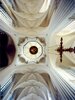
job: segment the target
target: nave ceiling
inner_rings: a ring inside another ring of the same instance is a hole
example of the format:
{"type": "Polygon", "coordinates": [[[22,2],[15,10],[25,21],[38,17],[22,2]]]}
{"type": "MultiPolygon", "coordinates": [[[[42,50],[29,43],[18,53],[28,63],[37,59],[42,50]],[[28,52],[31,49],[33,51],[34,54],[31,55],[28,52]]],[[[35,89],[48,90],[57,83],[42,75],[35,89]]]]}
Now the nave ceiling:
{"type": "MultiPolygon", "coordinates": [[[[12,96],[14,100],[30,100],[30,98],[33,100],[38,100],[37,97],[40,100],[74,100],[75,98],[75,51],[73,52],[63,52],[62,57],[62,62],[60,62],[60,56],[59,52],[56,51],[59,46],[60,48],[60,40],[62,36],[63,40],[62,47],[65,48],[70,48],[70,47],[75,49],[75,0],[0,0],[0,38],[3,38],[1,41],[3,41],[4,36],[9,37],[6,41],[7,41],[7,45],[5,41],[3,46],[2,42],[0,44],[3,51],[1,52],[5,52],[6,58],[7,60],[8,58],[8,64],[4,65],[5,66],[0,65],[0,83],[2,88],[9,78],[12,78],[11,83],[12,88],[10,90],[10,95],[9,99],[8,97],[9,92],[2,100],[10,100],[12,96]],[[13,46],[14,44],[14,48],[13,50],[13,46]]],[[[5,61],[1,59],[3,62],[5,61]]],[[[1,65],[1,60],[0,63],[1,65]]]]}

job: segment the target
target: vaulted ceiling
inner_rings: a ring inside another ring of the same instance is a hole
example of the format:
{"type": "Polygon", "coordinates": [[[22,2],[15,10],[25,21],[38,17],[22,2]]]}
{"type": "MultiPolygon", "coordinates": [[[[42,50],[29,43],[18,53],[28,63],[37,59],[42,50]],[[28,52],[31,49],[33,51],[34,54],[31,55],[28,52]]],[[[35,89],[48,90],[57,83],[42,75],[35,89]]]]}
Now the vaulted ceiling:
{"type": "MultiPolygon", "coordinates": [[[[14,73],[17,73],[16,78],[20,77],[18,73],[22,74],[22,76],[15,85],[14,83],[12,94],[16,93],[17,89],[21,88],[21,85],[25,85],[27,84],[31,84],[30,90],[28,90],[30,85],[27,85],[27,89],[25,87],[23,91],[20,91],[21,93],[17,100],[21,100],[19,99],[22,98],[22,100],[29,100],[28,95],[31,99],[31,92],[40,95],[38,94],[40,93],[35,91],[41,91],[41,95],[46,93],[44,91],[46,90],[47,92],[47,93],[47,97],[50,90],[50,97],[54,100],[65,100],[74,100],[75,98],[74,94],[75,90],[75,0],[0,0],[1,2],[0,6],[0,37],[4,36],[2,35],[1,34],[8,34],[6,35],[11,38],[9,38],[8,46],[5,47],[10,49],[7,49],[6,48],[6,54],[9,55],[8,58],[11,59],[9,64],[4,68],[3,69],[1,65],[0,78],[0,85],[5,84],[6,80],[11,76],[16,74],[14,73]],[[58,51],[57,53],[57,49],[60,47],[61,37],[63,38],[62,47],[63,49],[72,48],[73,52],[63,52],[62,57],[62,62],[60,62],[60,55],[58,51]],[[47,87],[45,85],[47,84],[49,91],[48,89],[48,91],[46,89],[43,91],[43,89],[40,90],[36,87],[40,86],[38,84],[39,84],[45,88],[47,87]],[[58,91],[59,96],[60,94],[61,99],[56,99],[55,95],[58,91]],[[12,54],[14,49],[12,49],[12,42],[14,45],[15,51],[14,56],[10,55],[12,54]],[[27,95],[26,99],[21,97],[24,96],[22,95],[27,95]],[[36,84],[35,88],[33,87],[33,83],[35,83],[36,84]],[[24,80],[29,77],[30,80],[24,80]],[[19,83],[21,82],[20,81],[25,83],[23,84],[19,83]],[[7,51],[11,51],[8,53],[7,51]],[[26,91],[26,89],[27,90],[27,94],[26,91]],[[32,77],[29,76],[31,75],[32,77]],[[41,82],[42,79],[42,84],[41,82]],[[25,90],[25,94],[24,93],[25,90]]],[[[36,96],[35,97],[40,99],[38,100],[47,100],[44,96],[40,97],[36,96]]]]}

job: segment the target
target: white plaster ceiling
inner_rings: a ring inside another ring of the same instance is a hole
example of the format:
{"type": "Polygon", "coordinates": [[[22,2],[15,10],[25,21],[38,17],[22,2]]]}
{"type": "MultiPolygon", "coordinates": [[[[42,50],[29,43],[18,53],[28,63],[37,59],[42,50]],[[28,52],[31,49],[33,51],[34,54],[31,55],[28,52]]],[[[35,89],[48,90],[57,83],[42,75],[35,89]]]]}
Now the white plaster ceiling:
{"type": "MultiPolygon", "coordinates": [[[[37,0],[29,0],[23,1],[25,0],[15,0],[18,6],[17,8],[15,4],[14,7],[15,9],[11,6],[11,2],[9,5],[6,1],[7,0],[1,0],[3,3],[8,13],[12,19],[13,21],[13,26],[11,26],[10,29],[11,31],[11,27],[13,27],[12,30],[11,34],[13,38],[13,34],[12,33],[14,32],[16,33],[16,37],[19,36],[18,39],[14,38],[14,41],[16,44],[20,37],[18,28],[19,30],[20,28],[20,35],[22,31],[23,35],[21,35],[21,37],[25,36],[25,33],[30,32],[30,37],[37,36],[35,35],[39,36],[39,31],[41,35],[40,36],[44,37],[46,41],[46,44],[47,48],[45,48],[47,52],[47,63],[42,66],[43,65],[37,64],[39,65],[34,64],[26,65],[26,64],[22,66],[15,66],[14,68],[15,62],[13,64],[14,69],[13,67],[7,69],[10,70],[16,70],[16,72],[21,71],[21,72],[32,71],[32,70],[40,73],[43,72],[48,73],[54,86],[58,89],[63,96],[62,98],[65,98],[65,94],[62,90],[66,91],[66,94],[70,96],[70,95],[68,94],[73,92],[68,88],[70,84],[70,88],[74,88],[75,90],[75,84],[71,81],[75,81],[75,76],[72,76],[71,72],[70,74],[71,69],[74,69],[73,72],[75,69],[75,59],[74,54],[70,55],[69,53],[65,53],[63,56],[63,63],[60,63],[59,59],[59,55],[55,50],[59,45],[61,36],[63,37],[64,41],[63,45],[66,47],[72,46],[73,47],[75,43],[74,44],[75,38],[75,25],[74,27],[75,22],[73,20],[69,20],[70,17],[75,13],[74,4],[74,3],[62,0],[61,1],[58,6],[56,10],[53,8],[55,10],[51,10],[51,9],[48,3],[53,3],[52,1],[46,0],[42,0],[38,2],[37,0]],[[42,10],[45,2],[46,2],[47,6],[48,7],[44,9],[46,10],[42,10]],[[49,14],[52,14],[52,16],[50,20],[48,17],[51,15],[49,14]],[[69,69],[70,69],[69,72],[65,71],[69,69]],[[50,23],[46,24],[47,21],[50,23]],[[43,28],[40,30],[41,26],[43,28]],[[36,9],[31,9],[31,8],[35,8],[36,9]],[[42,26],[45,24],[45,27],[42,26]],[[45,35],[42,33],[46,33],[45,35]],[[45,18],[47,18],[47,19],[46,21],[45,18]],[[54,13],[51,13],[52,11],[54,13]],[[22,30],[24,29],[25,31],[22,30]],[[62,81],[64,80],[65,82],[62,81]],[[69,89],[69,93],[68,91],[69,89]],[[63,78],[60,78],[61,77],[63,78]]],[[[23,80],[23,83],[19,85],[14,89],[16,89],[20,87],[28,86],[28,84],[35,84],[39,86],[40,84],[41,88],[44,86],[43,83],[38,82],[31,80],[27,80],[30,82],[24,82],[23,80]]],[[[7,28],[7,29],[3,26],[0,27],[6,30],[9,33],[8,25],[7,28]]],[[[30,100],[27,98],[32,97],[32,95],[31,96],[24,98],[21,99],[24,100],[30,100]]],[[[4,76],[2,72],[1,71],[1,76],[4,76]]],[[[42,100],[43,99],[39,97],[40,100],[42,100]]],[[[38,96],[33,96],[35,98],[38,96]]],[[[12,2],[13,5],[15,3],[13,2],[12,2]]],[[[31,60],[31,55],[30,58],[31,60]]],[[[7,74],[6,72],[5,75],[7,74]]],[[[29,79],[31,79],[30,77],[29,79]]],[[[44,88],[45,90],[45,87],[44,88]]]]}

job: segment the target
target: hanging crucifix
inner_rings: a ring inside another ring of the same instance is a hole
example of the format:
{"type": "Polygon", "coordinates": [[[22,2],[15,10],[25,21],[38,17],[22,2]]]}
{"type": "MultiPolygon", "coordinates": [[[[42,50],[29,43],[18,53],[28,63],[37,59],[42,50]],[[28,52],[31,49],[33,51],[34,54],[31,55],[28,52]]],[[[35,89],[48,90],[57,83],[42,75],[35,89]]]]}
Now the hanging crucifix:
{"type": "Polygon", "coordinates": [[[59,53],[60,57],[60,62],[62,62],[62,57],[64,52],[69,52],[70,53],[74,52],[75,54],[75,46],[73,49],[72,47],[68,48],[64,48],[63,43],[63,38],[61,36],[60,42],[60,46],[55,50],[59,53]]]}

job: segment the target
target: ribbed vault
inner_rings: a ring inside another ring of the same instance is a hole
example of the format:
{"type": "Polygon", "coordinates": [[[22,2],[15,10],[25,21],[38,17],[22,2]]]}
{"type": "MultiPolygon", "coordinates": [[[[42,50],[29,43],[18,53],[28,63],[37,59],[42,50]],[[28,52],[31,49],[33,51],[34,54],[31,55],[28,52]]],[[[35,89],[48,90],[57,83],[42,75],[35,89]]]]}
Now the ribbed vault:
{"type": "Polygon", "coordinates": [[[62,62],[60,62],[60,55],[58,51],[57,53],[57,48],[60,47],[60,40],[62,36],[63,40],[63,48],[74,48],[75,46],[75,1],[73,0],[0,0],[1,2],[1,12],[2,12],[0,17],[0,26],[1,30],[2,30],[10,35],[14,42],[16,50],[14,61],[6,69],[2,69],[0,73],[1,94],[1,99],[6,100],[14,99],[15,100],[65,100],[75,100],[75,52],[64,52],[62,56],[62,62]],[[7,17],[8,15],[10,19],[9,21],[4,17],[3,13],[6,13],[7,13],[7,17]],[[9,89],[8,90],[4,87],[9,87],[9,89]],[[31,47],[35,47],[36,48],[31,48],[31,47]],[[5,91],[6,89],[7,93],[5,91]],[[6,11],[4,12],[3,12],[2,11],[6,11]],[[7,80],[9,79],[10,81],[7,80]]]}

